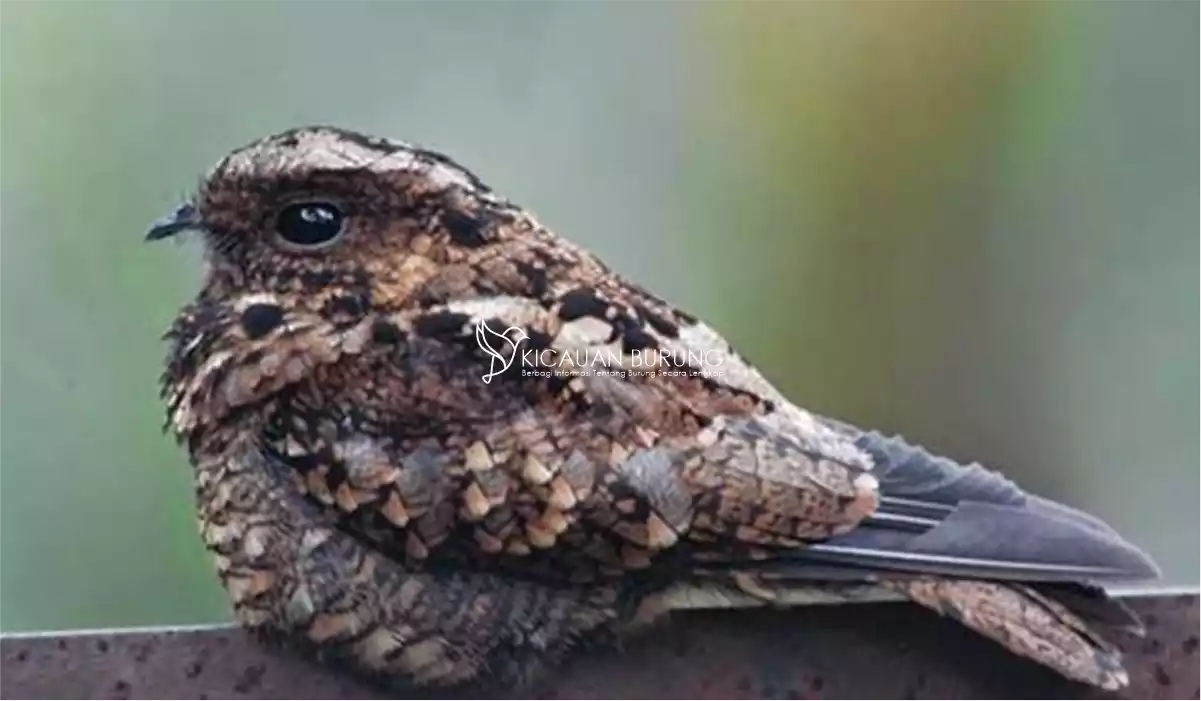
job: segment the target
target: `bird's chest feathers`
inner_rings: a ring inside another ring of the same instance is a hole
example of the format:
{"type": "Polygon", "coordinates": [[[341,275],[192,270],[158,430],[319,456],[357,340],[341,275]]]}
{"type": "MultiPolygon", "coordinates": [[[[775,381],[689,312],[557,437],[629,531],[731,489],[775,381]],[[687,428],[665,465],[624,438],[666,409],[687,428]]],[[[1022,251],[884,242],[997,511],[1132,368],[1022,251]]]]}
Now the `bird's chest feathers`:
{"type": "Polygon", "coordinates": [[[168,405],[169,425],[179,435],[193,438],[224,423],[232,413],[259,404],[313,374],[316,369],[362,353],[372,337],[369,321],[332,326],[322,313],[289,305],[284,299],[272,293],[254,293],[229,302],[200,303],[179,317],[168,336],[174,343],[164,378],[164,396],[168,405]]]}

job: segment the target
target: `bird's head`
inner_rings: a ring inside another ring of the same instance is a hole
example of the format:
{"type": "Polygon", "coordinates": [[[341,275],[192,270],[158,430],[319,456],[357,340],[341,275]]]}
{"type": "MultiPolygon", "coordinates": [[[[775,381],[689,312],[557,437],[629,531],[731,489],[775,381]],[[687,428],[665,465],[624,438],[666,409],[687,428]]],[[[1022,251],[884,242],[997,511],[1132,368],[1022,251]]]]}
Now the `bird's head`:
{"type": "Polygon", "coordinates": [[[165,239],[185,230],[199,231],[206,251],[206,277],[197,298],[182,311],[169,335],[175,340],[164,381],[164,394],[172,398],[172,422],[181,432],[290,383],[319,364],[361,345],[372,315],[419,309],[504,288],[507,273],[498,250],[532,228],[525,213],[493,194],[475,175],[445,156],[412,145],[329,127],[306,127],[267,136],[231,152],[208,171],[194,196],[151,226],[147,240],[165,239]]]}
{"type": "Polygon", "coordinates": [[[506,236],[506,226],[520,215],[515,208],[497,197],[476,176],[444,155],[407,144],[329,127],[307,127],[268,136],[233,151],[214,166],[204,178],[195,197],[152,225],[147,239],[164,239],[187,229],[202,232],[208,258],[206,293],[216,295],[270,294],[280,296],[287,305],[324,313],[335,320],[354,316],[368,303],[393,308],[421,301],[411,298],[440,268],[465,261],[470,255],[506,236]]]}

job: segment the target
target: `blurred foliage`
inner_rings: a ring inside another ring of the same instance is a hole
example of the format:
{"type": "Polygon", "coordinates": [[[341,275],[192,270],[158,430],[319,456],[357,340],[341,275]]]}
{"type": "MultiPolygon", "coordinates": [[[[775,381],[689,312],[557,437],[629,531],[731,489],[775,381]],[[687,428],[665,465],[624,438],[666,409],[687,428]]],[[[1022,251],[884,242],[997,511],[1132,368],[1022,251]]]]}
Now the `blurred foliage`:
{"type": "Polygon", "coordinates": [[[618,269],[713,322],[800,403],[822,411],[903,433],[961,457],[1000,464],[1025,485],[1100,514],[1156,555],[1176,585],[1197,581],[1198,405],[1196,267],[1196,3],[318,3],[78,2],[4,3],[0,28],[0,150],[3,154],[0,279],[0,628],[7,630],[183,623],[224,619],[227,610],[194,530],[190,476],[181,452],[162,434],[156,382],[164,349],[157,339],[197,280],[195,247],[142,246],[141,231],[226,150],[262,134],[303,123],[333,123],[442,147],[562,234],[595,250],[618,269]]]}
{"type": "Polygon", "coordinates": [[[906,376],[938,357],[961,301],[951,291],[963,284],[959,274],[980,248],[979,213],[970,205],[972,196],[986,187],[1016,113],[1023,108],[1018,92],[1041,67],[1035,41],[1037,4],[1000,3],[977,6],[967,3],[785,3],[748,9],[723,2],[710,5],[714,53],[709,62],[718,85],[714,107],[745,130],[739,148],[757,148],[746,211],[735,213],[741,236],[728,238],[724,245],[739,245],[740,266],[756,291],[758,313],[742,317],[749,338],[765,347],[765,361],[786,366],[800,357],[823,369],[819,374],[784,371],[798,393],[835,411],[893,418],[914,406],[900,390],[906,376]],[[762,318],[787,320],[780,324],[759,324],[762,318]]]}

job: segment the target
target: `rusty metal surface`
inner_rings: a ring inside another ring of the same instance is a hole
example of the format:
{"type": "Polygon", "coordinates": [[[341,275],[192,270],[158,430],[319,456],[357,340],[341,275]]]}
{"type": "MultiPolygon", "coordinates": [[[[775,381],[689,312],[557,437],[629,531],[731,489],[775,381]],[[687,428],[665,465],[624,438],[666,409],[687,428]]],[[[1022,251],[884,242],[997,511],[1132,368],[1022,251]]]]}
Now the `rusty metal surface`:
{"type": "MultiPolygon", "coordinates": [[[[658,698],[662,699],[831,698],[1117,698],[1066,681],[1037,666],[1012,657],[995,644],[917,607],[901,603],[786,611],[694,612],[620,650],[584,652],[560,671],[545,698],[658,698]]],[[[15,637],[0,639],[0,697],[33,699],[168,698],[192,699],[245,698],[381,698],[368,689],[281,651],[265,649],[234,629],[220,628],[193,631],[115,632],[15,637]]],[[[1198,698],[1198,597],[1190,596],[1136,597],[1131,603],[1146,619],[1149,629],[1144,639],[1124,639],[1133,684],[1120,698],[1198,698]]]]}

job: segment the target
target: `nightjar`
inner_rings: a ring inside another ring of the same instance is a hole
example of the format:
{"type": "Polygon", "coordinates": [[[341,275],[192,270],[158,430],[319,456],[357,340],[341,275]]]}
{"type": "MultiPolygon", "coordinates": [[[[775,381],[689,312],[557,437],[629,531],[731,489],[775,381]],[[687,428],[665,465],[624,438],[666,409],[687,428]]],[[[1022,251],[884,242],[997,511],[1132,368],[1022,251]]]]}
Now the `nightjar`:
{"type": "Polygon", "coordinates": [[[712,328],[553,233],[448,156],[410,144],[325,126],[293,129],[257,140],[228,154],[208,171],[194,196],[151,227],[149,240],[198,230],[206,253],[204,284],[168,330],[169,353],[162,382],[168,427],[185,447],[194,471],[199,530],[240,625],[373,679],[432,689],[482,682],[521,686],[586,642],[619,640],[681,608],[797,605],[903,599],[936,611],[1070,678],[1112,690],[1128,683],[1118,648],[1103,637],[1108,627],[1138,624],[1101,586],[1110,582],[1158,577],[1156,564],[1099,519],[1033,494],[980,464],[960,464],[896,437],[811,413],[791,402],[712,328]]]}

